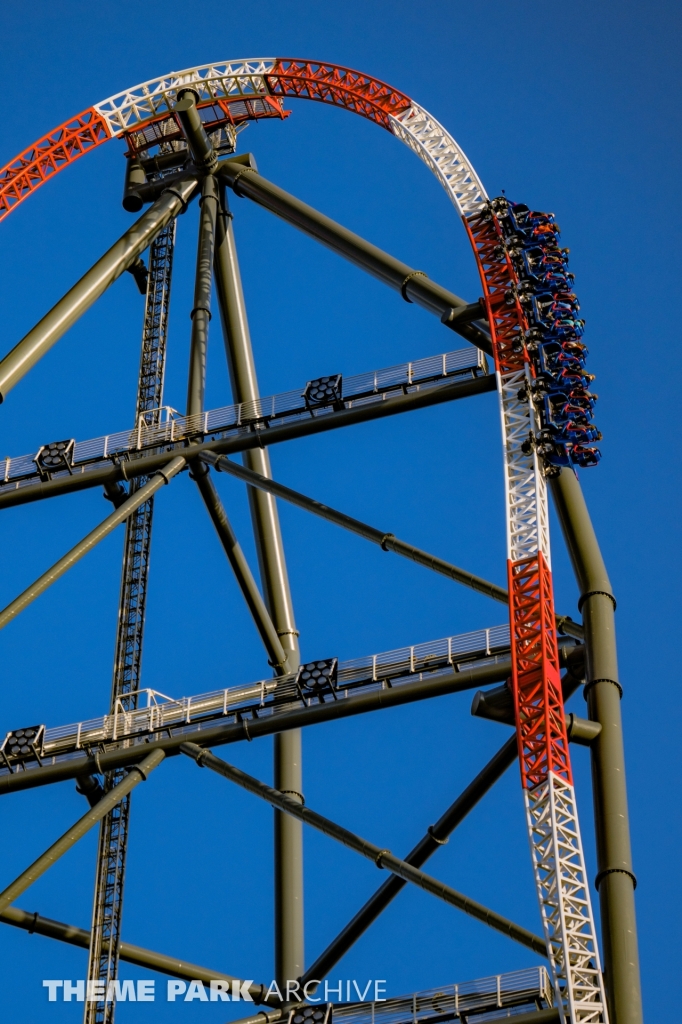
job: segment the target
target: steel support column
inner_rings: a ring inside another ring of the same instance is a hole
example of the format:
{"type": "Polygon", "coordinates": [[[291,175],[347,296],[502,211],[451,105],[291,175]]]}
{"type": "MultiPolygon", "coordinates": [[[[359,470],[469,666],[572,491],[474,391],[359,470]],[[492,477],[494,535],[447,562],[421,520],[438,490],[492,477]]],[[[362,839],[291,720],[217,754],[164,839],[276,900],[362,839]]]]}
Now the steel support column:
{"type": "MultiPolygon", "coordinates": [[[[205,452],[201,458],[219,471],[231,474],[258,488],[270,493],[348,530],[379,546],[385,551],[391,551],[507,605],[509,591],[395,537],[392,533],[379,530],[271,479],[266,478],[212,452],[205,452]]],[[[582,625],[565,616],[556,616],[557,625],[562,632],[580,639],[583,635],[582,625]]]]}
{"type": "MultiPolygon", "coordinates": [[[[223,190],[216,229],[215,276],[234,402],[253,401],[260,398],[231,217],[223,190]]],[[[275,810],[275,974],[279,983],[299,977],[304,968],[303,862],[302,824],[298,821],[275,810]]],[[[300,662],[298,641],[278,514],[274,496],[249,487],[249,498],[265,602],[287,657],[286,671],[296,671],[300,662]]],[[[297,730],[275,735],[274,786],[302,801],[301,733],[297,730]]],[[[269,453],[259,448],[243,454],[246,467],[266,477],[271,477],[269,453]]]]}
{"type": "Polygon", "coordinates": [[[186,466],[185,457],[175,457],[156,473],[142,486],[123,502],[120,506],[31,585],[0,612],[0,630],[73,566],[78,561],[132,514],[158,490],[186,466]]]}
{"type": "MultiPolygon", "coordinates": [[[[196,979],[208,984],[213,978],[237,983],[242,986],[242,980],[223,972],[201,966],[129,943],[121,941],[119,948],[119,959],[132,964],[170,976],[190,981],[196,979]]],[[[84,929],[11,906],[0,913],[0,922],[34,934],[45,936],[86,950],[90,947],[91,933],[84,929]]],[[[267,986],[252,982],[248,987],[248,991],[255,1003],[266,1003],[276,1006],[279,1002],[275,996],[266,997],[267,986]]]]}
{"type": "Polygon", "coordinates": [[[641,1024],[643,1018],[634,896],[635,878],[632,866],[620,700],[622,691],[619,683],[614,623],[615,600],[596,536],[578,480],[574,471],[564,469],[551,480],[552,493],[581,594],[579,605],[583,615],[587,661],[586,694],[590,719],[601,724],[601,731],[591,746],[591,754],[598,869],[596,884],[599,891],[606,985],[611,1024],[641,1024]]]}
{"type": "Polygon", "coordinates": [[[132,767],[123,779],[51,846],[16,879],[0,893],[0,912],[4,911],[63,855],[115,806],[126,795],[142,781],[146,781],[149,772],[161,763],[165,756],[164,751],[157,749],[152,751],[136,765],[132,767]]]}
{"type": "Polygon", "coordinates": [[[230,522],[207,469],[200,460],[195,460],[192,467],[192,473],[233,571],[268,655],[270,663],[278,675],[285,672],[286,656],[280,640],[247,561],[234,533],[230,522]]]}
{"type": "Polygon", "coordinates": [[[439,317],[443,323],[488,354],[492,355],[491,339],[484,321],[485,310],[479,303],[469,304],[463,299],[429,279],[425,273],[410,267],[261,176],[252,167],[232,161],[225,161],[218,172],[221,179],[227,183],[239,197],[247,197],[280,217],[399,292],[406,301],[416,303],[439,317]]]}
{"type": "Polygon", "coordinates": [[[212,175],[208,175],[203,179],[200,206],[199,229],[193,309],[191,313],[192,324],[186,412],[187,416],[198,415],[203,412],[204,402],[209,324],[211,317],[211,283],[216,219],[218,202],[218,191],[215,179],[212,175]]]}
{"type": "Polygon", "coordinates": [[[386,869],[443,900],[451,905],[540,954],[546,955],[545,943],[543,939],[421,871],[392,854],[389,850],[377,846],[307,807],[301,805],[299,801],[284,793],[268,786],[194,743],[183,743],[179,750],[195,760],[200,767],[207,767],[277,807],[374,862],[379,869],[386,869]]]}
{"type": "Polygon", "coordinates": [[[197,183],[196,177],[189,177],[168,188],[155,202],[94,265],[11,351],[0,363],[0,402],[7,394],[42,357],[93,304],[120,275],[133,264],[163,227],[184,210],[191,198],[197,183]]]}

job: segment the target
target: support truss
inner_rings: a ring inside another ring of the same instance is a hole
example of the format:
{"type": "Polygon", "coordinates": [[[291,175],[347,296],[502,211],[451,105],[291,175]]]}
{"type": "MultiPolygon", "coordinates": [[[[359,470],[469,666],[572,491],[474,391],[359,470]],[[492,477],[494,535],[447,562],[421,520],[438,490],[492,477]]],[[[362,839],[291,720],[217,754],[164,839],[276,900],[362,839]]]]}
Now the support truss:
{"type": "MultiPolygon", "coordinates": [[[[141,674],[141,661],[154,499],[153,495],[129,517],[126,528],[111,706],[112,713],[131,712],[137,708],[141,674]]],[[[130,808],[129,794],[103,819],[100,829],[88,970],[89,980],[104,982],[104,993],[117,975],[120,950],[120,933],[130,808]]],[[[157,237],[150,248],[148,288],[146,297],[137,403],[137,420],[151,426],[158,425],[162,398],[166,350],[168,312],[176,221],[172,221],[157,237]]],[[[111,1024],[114,1018],[115,1000],[85,1003],[84,1024],[111,1024]]],[[[125,773],[122,768],[106,773],[105,788],[106,793],[120,782],[125,773]]],[[[131,482],[131,491],[139,489],[147,481],[144,477],[131,482]]]]}

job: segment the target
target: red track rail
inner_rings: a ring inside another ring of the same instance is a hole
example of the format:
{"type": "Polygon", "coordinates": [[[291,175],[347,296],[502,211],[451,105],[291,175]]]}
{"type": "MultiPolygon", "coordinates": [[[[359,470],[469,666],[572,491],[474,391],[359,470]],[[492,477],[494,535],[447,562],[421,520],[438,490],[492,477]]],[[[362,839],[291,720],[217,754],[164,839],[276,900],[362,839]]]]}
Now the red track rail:
{"type": "Polygon", "coordinates": [[[94,109],[90,108],[50,132],[0,170],[0,221],[47,180],[80,157],[111,137],[105,121],[94,109]]]}
{"type": "Polygon", "coordinates": [[[336,65],[288,58],[278,58],[272,71],[267,77],[268,87],[274,95],[308,99],[339,106],[358,114],[390,130],[389,115],[397,115],[410,107],[412,101],[404,94],[384,83],[359,72],[336,65]]]}
{"type": "MultiPolygon", "coordinates": [[[[545,781],[550,770],[570,784],[572,780],[561,687],[551,574],[542,552],[538,551],[534,557],[515,562],[508,561],[508,586],[510,597],[510,630],[512,645],[512,683],[522,784],[524,788],[531,789],[545,781]]],[[[465,223],[479,267],[490,328],[496,369],[501,376],[522,371],[526,363],[533,374],[524,343],[524,335],[529,326],[516,296],[517,277],[504,247],[496,218],[486,212],[467,219],[465,223]]]]}

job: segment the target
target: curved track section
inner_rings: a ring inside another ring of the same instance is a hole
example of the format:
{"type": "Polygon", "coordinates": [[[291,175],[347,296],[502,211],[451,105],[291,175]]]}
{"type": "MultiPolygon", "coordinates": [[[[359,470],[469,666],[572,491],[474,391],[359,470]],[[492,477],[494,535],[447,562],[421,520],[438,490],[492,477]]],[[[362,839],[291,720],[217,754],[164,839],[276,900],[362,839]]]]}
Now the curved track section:
{"type": "MultiPolygon", "coordinates": [[[[190,87],[197,95],[199,108],[218,103],[230,106],[269,96],[312,100],[339,106],[377,123],[403,141],[430,167],[450,196],[460,215],[469,216],[487,198],[482,185],[466,156],[449,133],[419,105],[381,81],[337,65],[283,58],[264,58],[203,65],[147,81],[104,100],[50,132],[0,170],[0,221],[48,179],[101,143],[170,116],[180,90],[190,87]]],[[[247,119],[267,116],[252,109],[247,119]]]]}
{"type": "MultiPolygon", "coordinates": [[[[553,468],[537,439],[538,412],[534,404],[535,366],[521,283],[513,261],[513,240],[504,226],[507,199],[489,201],[482,184],[463,151],[439,122],[406,95],[376,79],[337,65],[287,58],[265,58],[203,65],[154,79],[106,99],[50,133],[0,171],[0,220],[56,173],[109,138],[124,137],[135,151],[135,136],[149,128],[149,138],[160,139],[180,128],[172,112],[181,90],[191,89],[209,118],[230,123],[269,116],[285,116],[280,102],[288,97],[332,104],[362,116],[391,132],[419,156],[440,181],[463,220],[478,263],[492,337],[500,401],[504,453],[513,681],[521,772],[535,877],[549,956],[562,1019],[573,1024],[604,1024],[608,1018],[575,800],[563,712],[553,603],[545,473],[553,468]]],[[[549,329],[563,339],[566,301],[550,294],[550,308],[559,310],[549,329]]],[[[577,437],[583,429],[579,423],[570,427],[577,437]]],[[[565,349],[569,363],[580,359],[565,349]]],[[[546,226],[552,217],[537,215],[546,226]]]]}

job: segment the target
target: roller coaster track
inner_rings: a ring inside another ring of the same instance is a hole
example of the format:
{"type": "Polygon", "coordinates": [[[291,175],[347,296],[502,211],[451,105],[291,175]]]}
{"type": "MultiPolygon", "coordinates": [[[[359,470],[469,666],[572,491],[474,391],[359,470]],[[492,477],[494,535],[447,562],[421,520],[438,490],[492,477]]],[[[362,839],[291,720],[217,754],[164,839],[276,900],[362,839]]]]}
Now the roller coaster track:
{"type": "Polygon", "coordinates": [[[48,179],[110,138],[125,136],[131,152],[141,152],[150,140],[180,136],[172,110],[181,90],[193,91],[207,130],[261,116],[284,116],[281,100],[298,97],[339,106],[373,121],[396,136],[420,157],[442,184],[464,222],[479,267],[493,344],[502,425],[506,497],[512,669],[521,773],[535,877],[554,986],[563,1020],[576,1024],[607,1022],[605,997],[571,773],[558,672],[558,654],[554,618],[546,486],[547,464],[535,443],[536,412],[529,398],[535,374],[527,340],[528,321],[514,291],[519,281],[505,245],[500,220],[470,162],[453,138],[430,114],[404,94],[371,77],[334,65],[280,57],[204,65],[149,81],[102,101],[49,133],[0,171],[0,220],[48,179]]]}

